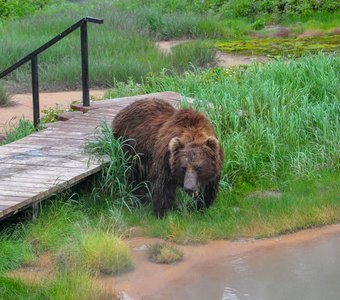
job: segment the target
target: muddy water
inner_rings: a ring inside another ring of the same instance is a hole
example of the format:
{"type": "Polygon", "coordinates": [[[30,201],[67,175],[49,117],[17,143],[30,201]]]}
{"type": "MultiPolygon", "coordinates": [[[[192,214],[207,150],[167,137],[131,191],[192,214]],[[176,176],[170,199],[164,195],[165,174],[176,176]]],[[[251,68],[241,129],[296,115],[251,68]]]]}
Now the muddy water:
{"type": "MultiPolygon", "coordinates": [[[[340,299],[340,224],[327,227],[305,231],[290,235],[267,240],[230,242],[224,241],[214,241],[200,247],[181,247],[185,254],[185,260],[177,265],[165,266],[148,263],[144,252],[139,250],[135,253],[136,265],[136,270],[117,278],[112,282],[109,278],[105,279],[100,283],[113,284],[117,290],[123,291],[124,299],[164,300],[169,299],[200,299],[204,300],[215,299],[231,300],[246,299],[272,300],[279,299],[315,300],[324,299],[340,299]]],[[[140,245],[134,249],[144,249],[140,245]]]]}
{"type": "Polygon", "coordinates": [[[194,270],[192,278],[189,282],[180,283],[167,288],[157,295],[148,299],[221,299],[225,300],[248,299],[304,299],[308,300],[333,299],[340,299],[340,234],[308,243],[288,246],[281,248],[261,250],[251,253],[236,255],[225,261],[213,261],[194,270]]]}

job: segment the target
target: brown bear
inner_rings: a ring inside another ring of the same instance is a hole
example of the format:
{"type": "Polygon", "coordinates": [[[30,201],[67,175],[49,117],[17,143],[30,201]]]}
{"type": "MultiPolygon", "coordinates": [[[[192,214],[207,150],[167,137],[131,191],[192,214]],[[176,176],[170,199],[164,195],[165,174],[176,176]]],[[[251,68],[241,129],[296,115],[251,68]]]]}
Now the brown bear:
{"type": "Polygon", "coordinates": [[[115,138],[123,137],[128,140],[131,145],[140,156],[140,164],[136,168],[138,180],[146,180],[150,185],[154,214],[159,217],[163,217],[168,210],[173,208],[175,203],[176,189],[179,185],[190,195],[196,198],[198,208],[209,207],[215,199],[218,191],[221,170],[223,163],[223,152],[212,125],[204,114],[191,109],[181,109],[177,110],[171,105],[164,101],[155,99],[148,99],[134,102],[119,112],[112,123],[112,128],[115,138]]]}

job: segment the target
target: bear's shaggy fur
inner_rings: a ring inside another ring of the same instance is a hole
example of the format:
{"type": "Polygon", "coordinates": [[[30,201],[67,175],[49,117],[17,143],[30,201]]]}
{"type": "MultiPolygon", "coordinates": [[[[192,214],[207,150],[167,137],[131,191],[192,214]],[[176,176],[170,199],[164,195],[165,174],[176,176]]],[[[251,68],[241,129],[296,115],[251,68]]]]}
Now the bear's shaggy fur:
{"type": "Polygon", "coordinates": [[[216,137],[213,127],[205,115],[191,109],[183,109],[177,110],[165,101],[154,99],[137,101],[120,111],[115,118],[112,124],[112,129],[116,138],[123,136],[134,148],[137,153],[141,154],[141,164],[136,167],[136,175],[135,180],[145,180],[149,182],[153,205],[153,210],[156,216],[163,217],[168,210],[173,208],[175,203],[176,189],[180,185],[186,192],[196,198],[198,208],[209,207],[215,199],[218,191],[221,170],[223,163],[223,153],[219,142],[216,137]]]}

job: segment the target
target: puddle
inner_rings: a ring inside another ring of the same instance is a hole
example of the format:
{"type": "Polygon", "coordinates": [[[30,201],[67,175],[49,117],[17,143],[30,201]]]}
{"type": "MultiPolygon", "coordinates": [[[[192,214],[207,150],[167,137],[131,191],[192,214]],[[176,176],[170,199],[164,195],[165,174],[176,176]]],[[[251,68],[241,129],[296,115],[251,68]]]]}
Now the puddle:
{"type": "Polygon", "coordinates": [[[340,224],[301,232],[272,239],[249,241],[250,242],[211,241],[207,245],[178,247],[185,253],[184,260],[180,263],[166,266],[153,264],[147,261],[146,254],[140,250],[144,239],[134,240],[134,247],[139,249],[134,252],[136,269],[129,273],[113,278],[100,279],[101,284],[114,285],[117,290],[121,291],[122,299],[162,300],[173,299],[179,300],[183,299],[221,299],[225,300],[254,299],[264,300],[287,299],[331,299],[339,299],[340,293],[338,282],[340,275],[340,224]]]}

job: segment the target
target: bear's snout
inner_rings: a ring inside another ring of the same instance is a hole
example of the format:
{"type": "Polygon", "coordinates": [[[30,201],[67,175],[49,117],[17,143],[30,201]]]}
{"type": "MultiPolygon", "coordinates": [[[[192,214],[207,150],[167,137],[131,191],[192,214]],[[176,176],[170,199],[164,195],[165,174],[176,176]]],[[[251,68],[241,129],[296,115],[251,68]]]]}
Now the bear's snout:
{"type": "Polygon", "coordinates": [[[197,172],[193,170],[187,170],[185,174],[184,183],[183,187],[186,193],[187,193],[191,196],[193,195],[197,195],[199,192],[199,187],[197,179],[197,172]]]}

